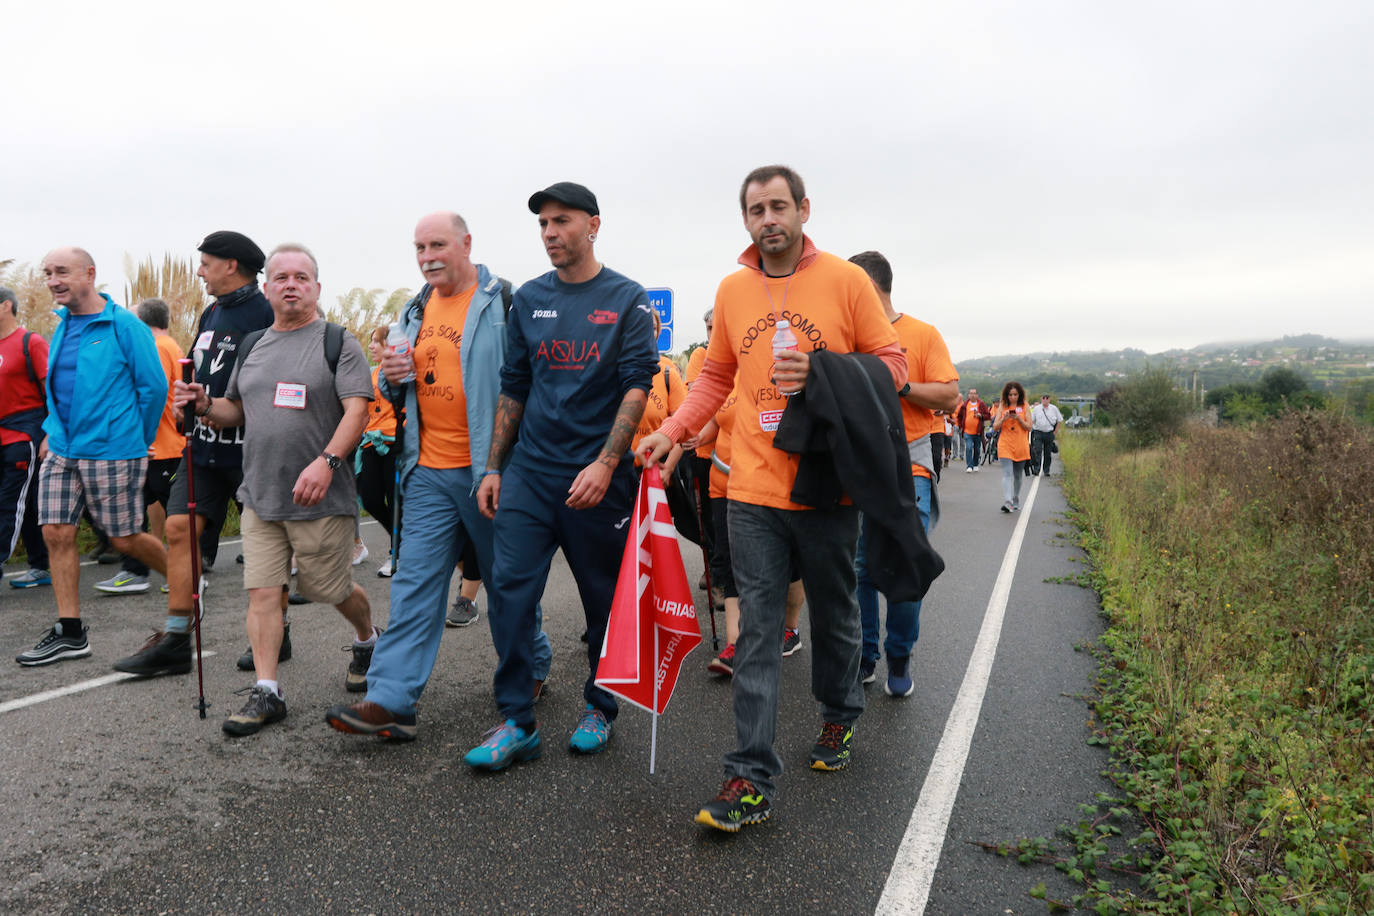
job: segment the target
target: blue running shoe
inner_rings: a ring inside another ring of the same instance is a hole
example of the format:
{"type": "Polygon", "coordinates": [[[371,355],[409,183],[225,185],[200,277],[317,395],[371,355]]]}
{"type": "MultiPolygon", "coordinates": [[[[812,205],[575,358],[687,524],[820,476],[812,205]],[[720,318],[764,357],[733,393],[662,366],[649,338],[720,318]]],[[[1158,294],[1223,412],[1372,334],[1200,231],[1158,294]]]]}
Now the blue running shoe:
{"type": "Polygon", "coordinates": [[[602,712],[591,705],[587,704],[579,719],[578,726],[570,737],[569,748],[575,752],[585,754],[599,753],[607,744],[610,736],[611,724],[602,712]]]}
{"type": "Polygon", "coordinates": [[[909,672],[910,656],[904,657],[888,656],[888,676],[884,688],[887,695],[896,698],[910,697],[914,690],[914,684],[909,672]]]}
{"type": "Polygon", "coordinates": [[[30,588],[42,586],[50,586],[52,580],[48,570],[30,568],[24,573],[10,579],[10,588],[30,588]]]}
{"type": "Polygon", "coordinates": [[[475,768],[496,771],[504,769],[513,763],[537,759],[542,755],[541,739],[537,727],[528,732],[510,719],[487,732],[482,743],[468,752],[464,757],[464,762],[475,768]]]}

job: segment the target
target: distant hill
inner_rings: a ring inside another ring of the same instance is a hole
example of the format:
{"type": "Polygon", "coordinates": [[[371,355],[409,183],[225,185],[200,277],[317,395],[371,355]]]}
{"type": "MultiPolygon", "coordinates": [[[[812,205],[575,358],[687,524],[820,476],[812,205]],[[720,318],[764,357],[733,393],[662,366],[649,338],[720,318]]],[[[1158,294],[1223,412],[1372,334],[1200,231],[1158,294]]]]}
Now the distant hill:
{"type": "Polygon", "coordinates": [[[1014,378],[1024,383],[1032,397],[1046,391],[1058,396],[1092,394],[1148,365],[1175,369],[1182,383],[1191,387],[1194,372],[1201,387],[1208,389],[1257,378],[1270,368],[1282,365],[1300,373],[1314,388],[1335,389],[1354,379],[1374,377],[1374,341],[1342,341],[1315,334],[1288,335],[1278,340],[1206,343],[1189,349],[1174,349],[1151,354],[1133,347],[1120,350],[1049,352],[994,356],[957,362],[962,387],[976,386],[989,391],[1014,378]]]}

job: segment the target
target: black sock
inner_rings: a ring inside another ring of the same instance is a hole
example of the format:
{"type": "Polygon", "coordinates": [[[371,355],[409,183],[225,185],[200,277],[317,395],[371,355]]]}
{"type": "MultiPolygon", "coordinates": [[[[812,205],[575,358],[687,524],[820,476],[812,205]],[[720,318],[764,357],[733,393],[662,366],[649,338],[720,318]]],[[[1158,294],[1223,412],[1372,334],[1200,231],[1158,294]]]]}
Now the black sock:
{"type": "Polygon", "coordinates": [[[82,631],[82,622],[80,618],[65,618],[59,617],[58,623],[62,634],[66,636],[79,637],[82,631]]]}

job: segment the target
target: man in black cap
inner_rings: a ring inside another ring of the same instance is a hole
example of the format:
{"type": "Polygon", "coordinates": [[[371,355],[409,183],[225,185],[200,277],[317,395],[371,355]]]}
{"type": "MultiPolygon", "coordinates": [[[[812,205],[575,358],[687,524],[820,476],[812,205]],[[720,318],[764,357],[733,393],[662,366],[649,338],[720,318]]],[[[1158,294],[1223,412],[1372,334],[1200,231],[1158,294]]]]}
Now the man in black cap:
{"type": "MultiPolygon", "coordinates": [[[[196,381],[213,397],[224,397],[240,343],[247,334],[270,326],[274,319],[272,307],[258,287],[257,276],[266,261],[263,252],[249,237],[234,231],[219,231],[209,234],[199,246],[200,262],[197,274],[214,300],[201,314],[192,347],[196,381]]],[[[192,587],[199,575],[193,577],[191,567],[191,526],[187,506],[187,471],[184,458],[176,473],[167,506],[166,534],[168,545],[168,614],[164,629],[153,636],[136,654],[116,661],[114,669],[145,677],[189,673],[193,661],[189,632],[192,610],[192,587]]],[[[242,480],[243,426],[221,429],[199,418],[190,433],[196,500],[195,537],[199,537],[208,526],[220,526],[242,480]]],[[[290,658],[289,631],[283,638],[280,658],[290,658]]]]}
{"type": "Polygon", "coordinates": [[[568,744],[573,752],[592,754],[605,748],[617,710],[616,700],[594,682],[637,484],[630,448],[658,362],[652,314],[644,287],[597,262],[593,247],[601,221],[595,196],[583,186],[563,181],[531,196],[528,208],[538,216],[543,244],[555,270],[528,282],[517,291],[507,323],[507,344],[491,444],[476,497],[481,514],[495,519],[489,623],[500,660],[493,683],[504,721],[464,757],[469,766],[495,770],[541,755],[541,739],[534,719],[531,690],[537,602],[543,591],[555,549],[561,548],[578,585],[587,623],[589,674],[584,686],[584,709],[568,744]]]}

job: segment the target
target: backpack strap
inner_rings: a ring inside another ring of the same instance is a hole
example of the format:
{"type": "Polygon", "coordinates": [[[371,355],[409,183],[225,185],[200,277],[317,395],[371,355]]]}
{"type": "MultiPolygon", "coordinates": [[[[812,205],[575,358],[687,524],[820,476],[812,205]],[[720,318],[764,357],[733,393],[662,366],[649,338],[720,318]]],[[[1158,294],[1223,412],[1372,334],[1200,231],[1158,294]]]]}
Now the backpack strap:
{"type": "Polygon", "coordinates": [[[46,399],[46,380],[37,376],[30,347],[30,339],[35,332],[27,329],[22,338],[21,344],[24,353],[27,370],[31,382],[42,392],[44,399],[46,399]]]}
{"type": "Polygon", "coordinates": [[[326,361],[332,374],[337,375],[337,368],[343,344],[345,328],[337,323],[327,322],[324,340],[324,353],[326,361]]]}
{"type": "Polygon", "coordinates": [[[504,278],[498,278],[501,289],[501,297],[505,313],[508,315],[513,303],[513,290],[511,281],[504,278]]]}
{"type": "Polygon", "coordinates": [[[236,360],[236,371],[241,371],[242,366],[254,345],[261,339],[264,334],[266,329],[258,329],[244,336],[241,340],[238,349],[236,360]]]}

